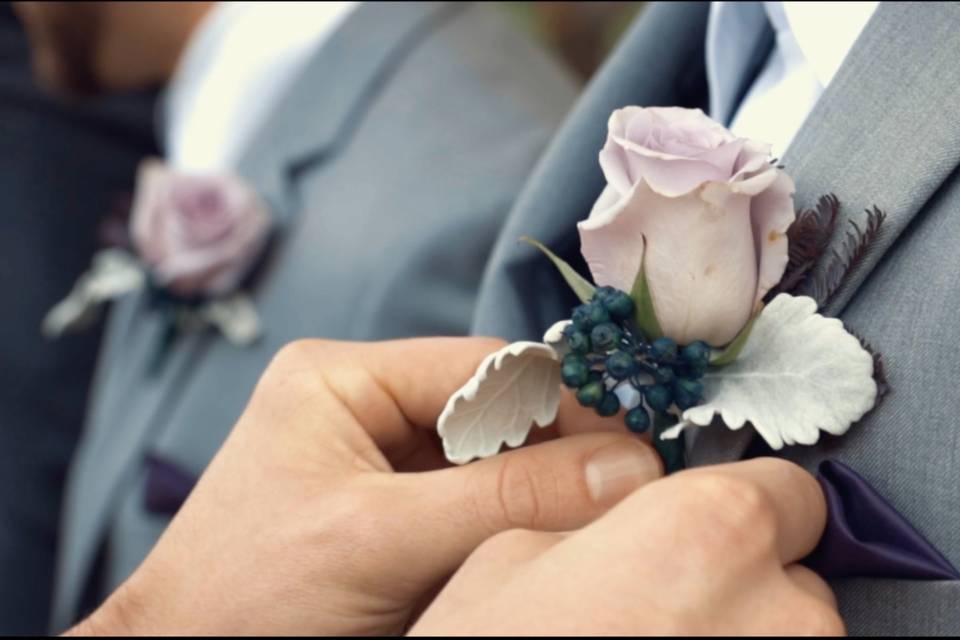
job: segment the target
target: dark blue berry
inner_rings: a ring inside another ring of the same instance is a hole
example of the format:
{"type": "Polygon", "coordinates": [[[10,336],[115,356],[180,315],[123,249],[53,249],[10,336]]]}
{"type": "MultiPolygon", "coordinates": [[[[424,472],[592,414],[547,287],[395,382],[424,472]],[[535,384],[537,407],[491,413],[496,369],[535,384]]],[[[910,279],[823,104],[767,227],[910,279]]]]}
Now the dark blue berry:
{"type": "Polygon", "coordinates": [[[617,290],[616,288],[609,286],[602,286],[596,288],[593,295],[592,300],[597,300],[603,303],[610,295],[614,294],[617,290]]]}
{"type": "Polygon", "coordinates": [[[579,330],[588,332],[592,327],[590,320],[590,309],[589,304],[581,304],[574,308],[571,315],[572,326],[579,330]]]}
{"type": "Polygon", "coordinates": [[[685,346],[681,354],[686,366],[685,370],[681,374],[692,379],[697,379],[703,376],[706,372],[708,368],[711,351],[710,347],[703,341],[697,341],[685,346]]]}
{"type": "Polygon", "coordinates": [[[609,322],[597,325],[593,328],[590,336],[593,347],[599,351],[607,351],[616,347],[622,336],[620,328],[616,325],[609,322]]]}
{"type": "Polygon", "coordinates": [[[665,366],[654,368],[652,375],[655,381],[660,384],[668,384],[672,383],[676,376],[673,370],[669,367],[665,366]]]}
{"type": "Polygon", "coordinates": [[[650,418],[648,412],[644,407],[640,406],[633,409],[627,412],[624,419],[627,427],[631,431],[638,434],[644,433],[650,426],[650,418]]]}
{"type": "Polygon", "coordinates": [[[600,403],[594,408],[597,414],[603,417],[609,417],[617,414],[620,408],[620,403],[618,397],[613,393],[608,391],[604,395],[600,403]]]}
{"type": "Polygon", "coordinates": [[[678,378],[673,385],[674,400],[679,409],[684,410],[697,405],[702,400],[703,386],[701,382],[684,378],[678,378]]]}
{"type": "Polygon", "coordinates": [[[588,382],[590,371],[589,364],[584,356],[577,353],[566,354],[563,360],[561,368],[561,376],[564,384],[571,388],[579,388],[588,382]]]}
{"type": "Polygon", "coordinates": [[[682,376],[695,380],[702,378],[707,372],[709,364],[708,362],[701,362],[699,363],[689,365],[687,374],[682,376]]]}
{"type": "Polygon", "coordinates": [[[704,341],[695,341],[685,346],[682,351],[682,357],[685,362],[695,367],[706,366],[709,362],[711,349],[704,341]]]}
{"type": "Polygon", "coordinates": [[[597,287],[591,299],[592,302],[598,302],[602,304],[605,304],[608,298],[617,291],[615,288],[607,286],[597,287]]]}
{"type": "Polygon", "coordinates": [[[564,329],[564,337],[569,348],[573,351],[581,353],[588,353],[590,350],[590,342],[589,337],[586,332],[577,329],[575,325],[571,324],[564,329]]]}
{"type": "Polygon", "coordinates": [[[635,372],[635,363],[633,357],[627,352],[618,350],[609,355],[605,362],[605,367],[608,374],[616,380],[622,380],[629,377],[635,372]]]}
{"type": "Polygon", "coordinates": [[[579,388],[576,395],[579,402],[582,406],[589,407],[597,407],[603,399],[606,391],[602,382],[598,380],[591,380],[579,388]]]}
{"type": "Polygon", "coordinates": [[[668,387],[660,384],[643,387],[643,394],[647,404],[654,412],[664,412],[669,408],[673,401],[673,395],[668,387]]]}
{"type": "Polygon", "coordinates": [[[678,347],[675,341],[668,337],[662,337],[653,341],[650,346],[650,353],[652,358],[658,361],[672,361],[676,359],[678,347]]]}
{"type": "Polygon", "coordinates": [[[612,287],[601,287],[596,292],[594,300],[599,300],[613,318],[624,320],[629,318],[633,315],[634,309],[634,303],[628,294],[612,287]]]}
{"type": "Polygon", "coordinates": [[[588,304],[588,316],[592,327],[605,323],[610,322],[611,318],[609,313],[605,307],[601,302],[594,300],[588,304]]]}

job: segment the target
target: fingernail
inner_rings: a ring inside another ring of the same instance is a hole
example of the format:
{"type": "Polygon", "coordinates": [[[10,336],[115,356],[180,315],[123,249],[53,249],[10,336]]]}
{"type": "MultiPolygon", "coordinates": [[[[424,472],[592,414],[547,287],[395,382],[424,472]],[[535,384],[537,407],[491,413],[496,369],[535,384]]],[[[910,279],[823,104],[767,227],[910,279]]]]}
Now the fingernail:
{"type": "Polygon", "coordinates": [[[660,464],[652,450],[638,442],[620,441],[604,446],[592,454],[586,461],[585,474],[589,491],[593,500],[601,504],[613,504],[643,485],[660,476],[660,464]]]}

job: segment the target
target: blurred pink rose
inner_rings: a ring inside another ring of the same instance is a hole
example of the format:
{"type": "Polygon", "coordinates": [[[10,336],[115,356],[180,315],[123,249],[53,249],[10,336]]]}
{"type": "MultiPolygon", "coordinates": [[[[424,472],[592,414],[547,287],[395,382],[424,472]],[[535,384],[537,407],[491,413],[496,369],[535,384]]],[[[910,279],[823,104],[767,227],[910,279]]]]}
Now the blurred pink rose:
{"type": "Polygon", "coordinates": [[[794,185],[790,177],[770,163],[768,145],[737,137],[697,109],[629,107],[615,111],[608,122],[608,138],[599,159],[607,184],[587,219],[579,224],[582,251],[597,285],[608,285],[630,292],[643,259],[656,314],[664,333],[683,345],[701,339],[714,346],[726,345],[739,333],[766,292],[780,281],[788,260],[786,231],[795,219],[793,199],[794,185]]]}
{"type": "Polygon", "coordinates": [[[270,230],[270,218],[267,209],[253,189],[240,179],[230,175],[199,176],[177,173],[158,161],[148,160],[141,164],[131,218],[131,234],[136,248],[158,284],[181,296],[218,296],[232,291],[247,273],[263,249],[270,230]]]}

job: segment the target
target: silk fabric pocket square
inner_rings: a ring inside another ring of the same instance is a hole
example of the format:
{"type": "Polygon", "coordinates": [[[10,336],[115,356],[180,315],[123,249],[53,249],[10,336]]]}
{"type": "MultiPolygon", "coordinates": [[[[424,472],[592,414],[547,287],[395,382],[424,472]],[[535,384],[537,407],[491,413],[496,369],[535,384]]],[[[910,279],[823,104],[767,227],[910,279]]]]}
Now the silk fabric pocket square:
{"type": "Polygon", "coordinates": [[[176,465],[156,456],[148,455],[145,460],[146,470],[146,478],[144,500],[144,507],[148,513],[159,515],[173,516],[180,508],[196,484],[196,478],[176,465]]]}
{"type": "Polygon", "coordinates": [[[926,580],[959,580],[960,575],[950,562],[857,473],[847,466],[835,460],[826,460],[819,465],[817,477],[826,497],[828,513],[827,524],[819,545],[802,563],[827,579],[844,578],[880,578],[926,580]]]}

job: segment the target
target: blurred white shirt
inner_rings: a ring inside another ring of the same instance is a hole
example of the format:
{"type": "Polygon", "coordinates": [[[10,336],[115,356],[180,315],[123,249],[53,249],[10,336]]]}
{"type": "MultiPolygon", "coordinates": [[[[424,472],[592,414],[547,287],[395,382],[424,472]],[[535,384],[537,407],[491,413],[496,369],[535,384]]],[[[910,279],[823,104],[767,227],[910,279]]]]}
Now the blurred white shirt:
{"type": "Polygon", "coordinates": [[[773,157],[781,157],[821,95],[832,80],[844,59],[877,7],[878,2],[713,2],[709,16],[706,47],[711,117],[729,126],[735,134],[771,144],[773,157]],[[764,22],[769,22],[777,36],[768,60],[739,105],[735,104],[754,51],[762,35],[764,22]]]}
{"type": "Polygon", "coordinates": [[[169,86],[167,96],[166,141],[167,161],[176,169],[194,172],[216,172],[234,168],[247,144],[286,92],[312,54],[334,31],[358,2],[219,2],[203,19],[192,36],[169,86]]]}

